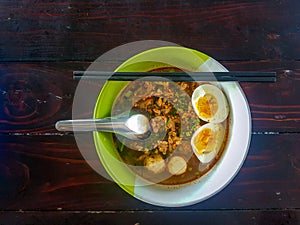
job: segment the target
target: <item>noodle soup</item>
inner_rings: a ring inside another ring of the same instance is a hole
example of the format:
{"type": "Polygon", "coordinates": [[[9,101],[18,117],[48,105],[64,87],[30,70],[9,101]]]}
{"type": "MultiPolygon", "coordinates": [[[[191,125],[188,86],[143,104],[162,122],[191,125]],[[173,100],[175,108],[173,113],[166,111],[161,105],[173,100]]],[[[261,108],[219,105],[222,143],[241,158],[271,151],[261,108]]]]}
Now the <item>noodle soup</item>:
{"type": "MultiPolygon", "coordinates": [[[[200,118],[192,103],[192,96],[196,89],[200,87],[203,83],[193,82],[164,82],[144,81],[138,81],[130,82],[122,91],[114,102],[114,113],[117,114],[123,113],[130,105],[132,113],[137,111],[146,114],[151,122],[152,131],[154,136],[163,133],[164,135],[161,139],[153,141],[152,145],[147,145],[142,141],[135,141],[123,139],[114,135],[114,142],[121,158],[135,174],[151,182],[166,185],[176,185],[188,183],[198,179],[209,171],[218,162],[224,151],[228,139],[229,121],[229,117],[219,123],[224,129],[224,134],[220,140],[219,136],[213,136],[213,130],[208,128],[211,123],[200,118]],[[215,142],[220,142],[217,151],[213,156],[207,157],[214,150],[208,150],[208,145],[214,145],[215,142]],[[184,92],[186,97],[182,97],[184,92]],[[204,145],[204,149],[199,148],[204,145]]],[[[178,69],[169,67],[157,69],[154,71],[182,71],[178,69]]],[[[209,99],[205,103],[208,107],[215,108],[215,106],[210,105],[217,103],[209,99]]],[[[198,100],[203,105],[202,100],[198,100]]]]}

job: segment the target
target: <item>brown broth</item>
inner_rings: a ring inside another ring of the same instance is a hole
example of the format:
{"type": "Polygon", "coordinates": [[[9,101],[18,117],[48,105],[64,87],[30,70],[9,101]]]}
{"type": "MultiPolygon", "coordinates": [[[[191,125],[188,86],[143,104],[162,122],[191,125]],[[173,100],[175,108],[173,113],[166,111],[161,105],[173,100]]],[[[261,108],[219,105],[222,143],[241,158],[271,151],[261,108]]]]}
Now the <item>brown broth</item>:
{"type": "MultiPolygon", "coordinates": [[[[223,124],[226,129],[225,138],[221,149],[216,157],[212,161],[207,164],[202,164],[193,153],[190,141],[192,135],[196,129],[206,123],[206,122],[200,120],[193,110],[190,103],[189,104],[188,108],[174,110],[172,104],[162,99],[166,108],[171,106],[171,114],[162,114],[170,120],[178,121],[178,111],[182,110],[186,110],[188,123],[192,124],[190,132],[184,133],[180,133],[181,131],[175,123],[176,133],[180,138],[179,143],[173,148],[170,147],[170,142],[168,142],[169,147],[167,152],[161,151],[161,148],[145,149],[144,150],[142,145],[140,151],[131,149],[130,146],[136,147],[138,143],[131,141],[124,145],[114,136],[114,141],[121,158],[130,168],[133,172],[147,180],[164,185],[177,185],[191,182],[199,178],[208,172],[217,162],[222,155],[228,139],[229,119],[225,120],[223,124]],[[145,158],[153,155],[158,154],[164,159],[167,164],[171,157],[176,155],[184,158],[187,162],[187,168],[186,172],[180,175],[171,175],[167,168],[162,173],[155,173],[148,170],[144,165],[145,158]]],[[[132,105],[134,110],[141,110],[148,113],[149,118],[157,117],[160,112],[156,110],[157,102],[162,101],[156,96],[150,95],[158,91],[158,88],[150,87],[151,85],[156,86],[157,82],[151,82],[152,84],[145,82],[131,82],[124,88],[113,104],[118,105],[118,110],[116,114],[121,113],[123,109],[122,106],[132,105]],[[148,96],[136,102],[133,95],[137,96],[141,94],[148,96]]],[[[199,84],[195,82],[176,82],[181,88],[185,88],[186,93],[190,96],[199,84]]],[[[155,69],[156,72],[173,71],[182,71],[181,69],[167,67],[165,68],[155,69]]],[[[168,94],[168,89],[159,82],[157,86],[168,94]]],[[[169,140],[171,130],[169,131],[163,141],[169,140]]],[[[181,116],[179,124],[184,124],[186,121],[181,116]]],[[[163,112],[162,106],[160,110],[163,112]]]]}

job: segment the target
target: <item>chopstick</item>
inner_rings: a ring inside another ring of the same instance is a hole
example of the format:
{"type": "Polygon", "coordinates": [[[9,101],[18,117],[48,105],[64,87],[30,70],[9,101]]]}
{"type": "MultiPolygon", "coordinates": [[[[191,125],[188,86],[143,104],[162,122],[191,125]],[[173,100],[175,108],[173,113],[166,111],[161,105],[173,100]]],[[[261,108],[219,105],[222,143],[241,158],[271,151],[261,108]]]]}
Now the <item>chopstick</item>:
{"type": "Polygon", "coordinates": [[[94,71],[73,71],[73,78],[76,80],[82,79],[93,80],[98,80],[121,81],[133,81],[139,79],[150,81],[163,81],[167,79],[177,82],[182,81],[223,81],[252,82],[276,82],[276,72],[265,72],[243,71],[219,72],[116,72],[94,71]]]}

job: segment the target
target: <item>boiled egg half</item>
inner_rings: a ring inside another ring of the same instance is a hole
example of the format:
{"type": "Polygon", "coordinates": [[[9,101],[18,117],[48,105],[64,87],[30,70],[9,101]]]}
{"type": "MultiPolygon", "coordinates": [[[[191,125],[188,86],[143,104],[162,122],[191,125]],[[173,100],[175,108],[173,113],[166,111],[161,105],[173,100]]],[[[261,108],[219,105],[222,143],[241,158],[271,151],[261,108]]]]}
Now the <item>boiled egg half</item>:
{"type": "Polygon", "coordinates": [[[225,136],[225,130],[222,124],[207,123],[196,130],[191,139],[191,143],[193,150],[195,154],[202,163],[208,163],[213,159],[214,159],[220,150],[225,136]]]}
{"type": "Polygon", "coordinates": [[[205,84],[201,85],[195,89],[192,95],[192,99],[191,99],[194,110],[201,120],[212,123],[219,123],[225,120],[227,117],[229,113],[229,108],[227,100],[223,92],[217,87],[211,84],[205,84]]]}

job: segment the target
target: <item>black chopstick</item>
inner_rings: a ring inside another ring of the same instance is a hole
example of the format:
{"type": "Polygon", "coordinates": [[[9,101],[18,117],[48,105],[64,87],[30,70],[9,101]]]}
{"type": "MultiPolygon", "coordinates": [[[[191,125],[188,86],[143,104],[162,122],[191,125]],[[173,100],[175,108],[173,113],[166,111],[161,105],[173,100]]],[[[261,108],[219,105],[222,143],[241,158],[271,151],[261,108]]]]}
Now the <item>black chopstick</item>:
{"type": "Polygon", "coordinates": [[[250,82],[276,82],[276,72],[261,72],[247,71],[217,72],[115,72],[93,71],[73,71],[73,78],[76,80],[81,79],[94,80],[94,79],[98,80],[121,81],[133,81],[139,79],[150,81],[163,81],[162,77],[176,82],[181,81],[227,81],[250,82]]]}

